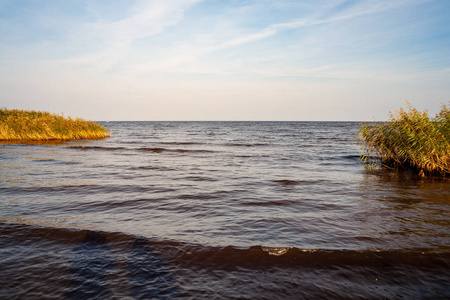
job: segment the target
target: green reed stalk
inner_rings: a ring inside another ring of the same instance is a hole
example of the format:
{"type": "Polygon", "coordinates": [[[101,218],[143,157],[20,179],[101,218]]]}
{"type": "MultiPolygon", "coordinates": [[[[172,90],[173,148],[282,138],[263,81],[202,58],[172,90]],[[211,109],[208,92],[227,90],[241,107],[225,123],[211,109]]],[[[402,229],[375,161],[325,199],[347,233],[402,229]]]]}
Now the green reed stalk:
{"type": "Polygon", "coordinates": [[[78,118],[74,119],[70,117],[65,117],[47,112],[23,110],[0,108],[0,140],[7,141],[19,140],[24,141],[61,140],[74,139],[96,139],[108,137],[110,134],[104,126],[92,121],[88,121],[78,118]]]}
{"type": "Polygon", "coordinates": [[[390,119],[386,122],[364,123],[360,129],[360,136],[359,140],[364,149],[363,160],[370,163],[381,163],[383,167],[392,168],[407,168],[415,170],[422,176],[426,174],[438,174],[445,175],[450,173],[450,118],[449,109],[446,105],[442,105],[441,111],[437,114],[435,118],[430,119],[426,111],[420,112],[408,104],[408,112],[402,109],[390,113],[390,119]]]}

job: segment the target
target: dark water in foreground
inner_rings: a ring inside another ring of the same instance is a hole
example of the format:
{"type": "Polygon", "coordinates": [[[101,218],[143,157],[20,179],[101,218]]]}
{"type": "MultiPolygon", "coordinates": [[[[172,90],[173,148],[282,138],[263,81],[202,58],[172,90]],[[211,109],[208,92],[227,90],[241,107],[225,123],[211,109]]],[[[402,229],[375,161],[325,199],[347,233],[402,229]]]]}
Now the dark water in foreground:
{"type": "Polygon", "coordinates": [[[0,144],[0,299],[60,299],[166,299],[181,298],[204,299],[332,299],[336,298],[367,299],[450,299],[450,179],[429,178],[423,179],[407,173],[365,170],[359,161],[360,149],[355,140],[358,130],[358,123],[296,122],[106,122],[113,135],[110,139],[46,144],[0,144]]]}

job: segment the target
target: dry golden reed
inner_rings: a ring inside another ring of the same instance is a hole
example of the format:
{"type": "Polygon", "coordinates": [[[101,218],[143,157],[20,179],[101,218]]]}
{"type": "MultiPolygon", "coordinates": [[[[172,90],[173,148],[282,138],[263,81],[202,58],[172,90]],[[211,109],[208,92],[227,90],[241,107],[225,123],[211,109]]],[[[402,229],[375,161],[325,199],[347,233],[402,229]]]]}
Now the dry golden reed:
{"type": "Polygon", "coordinates": [[[450,118],[449,109],[446,105],[442,105],[441,110],[434,118],[429,118],[427,111],[419,111],[408,104],[408,111],[402,109],[390,113],[390,119],[386,122],[376,122],[369,124],[366,123],[361,126],[360,133],[360,142],[364,148],[363,160],[373,163],[379,162],[383,166],[389,168],[408,169],[412,169],[416,171],[422,176],[429,174],[435,174],[448,175],[450,172],[450,118]]]}
{"type": "Polygon", "coordinates": [[[29,141],[58,140],[77,139],[96,139],[108,137],[110,135],[106,128],[100,124],[92,121],[88,121],[78,118],[65,117],[60,115],[54,114],[47,112],[23,110],[0,108],[0,140],[7,141],[16,141],[14,140],[29,141]]]}

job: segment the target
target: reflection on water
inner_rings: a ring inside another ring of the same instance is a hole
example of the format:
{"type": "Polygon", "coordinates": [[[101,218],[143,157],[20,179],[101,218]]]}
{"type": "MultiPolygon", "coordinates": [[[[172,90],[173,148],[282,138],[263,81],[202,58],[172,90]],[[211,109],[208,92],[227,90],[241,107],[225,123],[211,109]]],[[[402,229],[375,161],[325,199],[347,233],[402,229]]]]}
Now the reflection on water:
{"type": "Polygon", "coordinates": [[[70,299],[110,298],[119,294],[124,296],[127,294],[134,299],[173,299],[176,295],[176,287],[173,279],[168,271],[163,265],[160,258],[152,253],[151,248],[147,240],[137,238],[132,243],[131,248],[126,256],[122,256],[116,257],[109,247],[106,235],[100,232],[87,231],[83,242],[73,247],[70,257],[70,287],[66,297],[70,299]],[[120,281],[121,290],[118,290],[116,284],[120,281]],[[125,278],[123,274],[129,274],[125,278]],[[121,264],[119,268],[115,266],[121,264]]]}
{"type": "Polygon", "coordinates": [[[18,145],[16,144],[23,145],[50,145],[48,146],[57,145],[62,145],[68,142],[67,140],[54,140],[34,141],[25,141],[18,140],[14,141],[0,141],[0,147],[3,145],[18,145]]]}
{"type": "Polygon", "coordinates": [[[133,295],[135,299],[173,299],[177,294],[177,289],[176,284],[170,273],[169,268],[165,267],[161,259],[155,254],[153,252],[148,242],[144,239],[135,239],[133,243],[132,250],[127,258],[129,271],[130,283],[132,287],[133,295]]]}
{"type": "Polygon", "coordinates": [[[416,247],[420,248],[425,246],[437,249],[449,250],[450,242],[450,236],[448,232],[450,216],[450,191],[448,178],[436,177],[423,178],[406,171],[393,172],[393,171],[379,170],[375,171],[366,171],[361,182],[361,187],[364,210],[363,222],[366,233],[370,235],[377,233],[385,239],[390,239],[394,245],[408,244],[411,248],[416,247]],[[373,223],[379,226],[373,227],[373,223]]]}
{"type": "Polygon", "coordinates": [[[106,298],[110,298],[111,295],[107,286],[109,281],[107,279],[108,272],[113,266],[113,258],[106,244],[106,237],[100,233],[88,231],[85,238],[84,242],[73,248],[71,256],[70,269],[70,289],[67,295],[68,299],[86,299],[95,297],[106,298]]]}

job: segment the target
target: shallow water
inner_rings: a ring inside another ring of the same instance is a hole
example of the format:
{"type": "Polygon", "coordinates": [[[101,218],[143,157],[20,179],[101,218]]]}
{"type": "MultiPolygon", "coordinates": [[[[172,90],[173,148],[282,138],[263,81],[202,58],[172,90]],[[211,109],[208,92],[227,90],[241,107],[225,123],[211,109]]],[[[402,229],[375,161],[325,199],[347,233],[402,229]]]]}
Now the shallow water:
{"type": "Polygon", "coordinates": [[[440,178],[419,178],[406,172],[368,171],[359,161],[360,148],[356,142],[359,123],[331,122],[110,122],[105,124],[114,136],[103,140],[23,144],[5,143],[0,146],[0,298],[168,298],[247,298],[252,299],[301,298],[450,298],[450,242],[449,227],[450,180],[440,178]]]}

